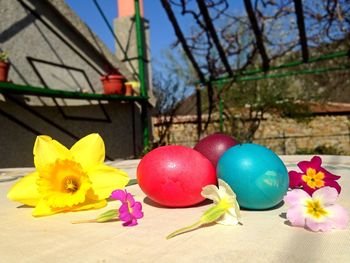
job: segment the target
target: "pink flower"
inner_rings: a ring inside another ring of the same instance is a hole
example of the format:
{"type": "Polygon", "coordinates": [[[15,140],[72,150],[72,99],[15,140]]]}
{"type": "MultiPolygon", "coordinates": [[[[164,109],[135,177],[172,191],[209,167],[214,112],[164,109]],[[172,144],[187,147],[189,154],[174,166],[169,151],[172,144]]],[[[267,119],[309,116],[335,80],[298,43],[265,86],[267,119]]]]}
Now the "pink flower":
{"type": "Polygon", "coordinates": [[[125,190],[126,191],[120,190],[116,190],[111,193],[111,198],[121,201],[122,204],[119,209],[119,219],[123,221],[124,221],[123,226],[133,226],[137,225],[137,219],[139,219],[143,217],[142,206],[140,202],[135,201],[132,195],[125,190]]]}
{"type": "Polygon", "coordinates": [[[329,187],[324,187],[317,190],[312,194],[312,197],[306,192],[301,189],[295,189],[288,192],[284,198],[284,200],[290,207],[287,212],[287,218],[293,226],[306,227],[313,231],[328,231],[334,228],[344,229],[348,225],[349,217],[347,211],[339,205],[335,204],[338,194],[335,188],[329,187]]]}
{"type": "Polygon", "coordinates": [[[319,156],[315,156],[309,161],[302,161],[298,163],[298,167],[300,168],[302,172],[290,171],[289,174],[290,183],[289,184],[290,188],[297,188],[302,187],[305,191],[311,195],[316,190],[325,186],[334,187],[340,194],[341,189],[340,185],[335,181],[341,177],[331,173],[322,167],[321,168],[322,161],[319,156]]]}

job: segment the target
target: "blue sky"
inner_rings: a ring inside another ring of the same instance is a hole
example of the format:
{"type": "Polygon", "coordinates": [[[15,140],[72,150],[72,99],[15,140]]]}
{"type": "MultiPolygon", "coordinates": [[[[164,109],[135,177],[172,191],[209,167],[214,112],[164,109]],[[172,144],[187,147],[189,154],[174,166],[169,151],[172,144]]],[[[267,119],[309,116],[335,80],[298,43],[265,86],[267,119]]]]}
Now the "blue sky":
{"type": "MultiPolygon", "coordinates": [[[[171,24],[168,20],[167,16],[159,0],[143,0],[144,6],[144,17],[149,20],[150,26],[150,43],[152,59],[152,66],[164,72],[164,64],[166,64],[166,58],[164,58],[164,52],[171,49],[171,44],[177,40],[171,24]]],[[[65,0],[66,2],[78,15],[100,38],[110,49],[114,54],[115,50],[115,40],[97,9],[93,1],[94,0],[65,0]]],[[[108,20],[110,25],[113,27],[113,21],[117,16],[117,0],[97,0],[108,20]]],[[[185,16],[179,15],[179,8],[175,8],[174,11],[178,17],[178,21],[183,32],[187,35],[190,30],[190,25],[194,24],[190,15],[185,16]]],[[[242,12],[243,5],[243,1],[235,1],[233,5],[232,11],[242,12]]],[[[197,5],[193,2],[190,2],[193,8],[197,5]]]]}
{"type": "MultiPolygon", "coordinates": [[[[153,69],[153,73],[159,72],[168,77],[169,72],[164,65],[167,59],[165,58],[163,54],[166,50],[170,50],[170,46],[176,39],[171,23],[169,22],[166,14],[159,0],[144,0],[144,17],[149,21],[150,31],[150,40],[151,56],[153,69]]],[[[109,29],[92,0],[65,0],[66,2],[77,14],[109,48],[114,54],[115,50],[115,40],[109,29]]],[[[117,0],[98,0],[98,2],[101,7],[111,26],[113,27],[113,21],[117,16],[117,0]]],[[[193,91],[194,88],[181,84],[181,87],[175,95],[179,98],[190,95],[193,91]]],[[[189,18],[181,16],[178,20],[184,32],[188,32],[189,28],[189,18]]]]}
{"type": "MultiPolygon", "coordinates": [[[[161,51],[168,49],[172,42],[176,40],[171,24],[170,24],[162,7],[160,1],[156,0],[144,0],[144,17],[150,21],[150,28],[151,40],[150,38],[152,56],[154,60],[161,60],[161,51]]],[[[115,50],[115,42],[114,38],[94,4],[92,0],[66,0],[66,2],[80,17],[100,38],[114,53],[115,50]]],[[[113,20],[117,15],[117,0],[98,0],[98,2],[110,23],[113,26],[113,20]]]]}

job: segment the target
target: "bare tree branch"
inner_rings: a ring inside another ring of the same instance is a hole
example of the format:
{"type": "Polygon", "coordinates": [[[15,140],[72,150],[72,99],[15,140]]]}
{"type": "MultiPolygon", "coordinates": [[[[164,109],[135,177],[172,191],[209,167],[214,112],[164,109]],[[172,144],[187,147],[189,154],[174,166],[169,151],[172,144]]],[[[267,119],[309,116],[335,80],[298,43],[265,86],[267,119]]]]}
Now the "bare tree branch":
{"type": "Polygon", "coordinates": [[[201,82],[205,82],[205,78],[198,65],[188,46],[184,36],[178,23],[170,5],[167,0],[161,0],[162,5],[168,16],[169,20],[172,24],[176,35],[179,40],[181,43],[184,51],[191,62],[193,66],[196,71],[201,82]]]}
{"type": "Polygon", "coordinates": [[[202,0],[197,0],[197,3],[202,14],[206,25],[214,43],[218,51],[220,57],[224,65],[229,76],[231,77],[233,76],[231,66],[230,66],[224,50],[223,49],[221,45],[215,29],[213,24],[212,23],[210,16],[204,1],[202,0]]]}
{"type": "Polygon", "coordinates": [[[261,55],[264,70],[267,71],[269,67],[269,59],[266,52],[265,47],[263,42],[262,33],[260,29],[256,18],[254,12],[252,5],[250,0],[244,0],[245,7],[255,36],[257,44],[258,49],[261,55]]]}
{"type": "Polygon", "coordinates": [[[307,41],[307,35],[306,37],[303,10],[302,1],[300,0],[294,0],[295,10],[296,15],[297,17],[297,21],[299,32],[301,48],[302,48],[302,52],[303,62],[308,62],[309,56],[307,41]]]}

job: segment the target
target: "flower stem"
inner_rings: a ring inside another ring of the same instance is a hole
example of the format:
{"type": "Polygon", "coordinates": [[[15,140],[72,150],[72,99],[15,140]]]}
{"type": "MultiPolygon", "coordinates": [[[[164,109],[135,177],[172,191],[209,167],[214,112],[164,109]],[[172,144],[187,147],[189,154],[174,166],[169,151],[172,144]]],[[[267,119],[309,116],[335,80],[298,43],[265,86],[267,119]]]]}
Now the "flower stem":
{"type": "Polygon", "coordinates": [[[174,237],[180,234],[194,230],[198,228],[202,225],[202,222],[200,221],[197,222],[191,225],[180,229],[173,232],[166,237],[166,239],[169,239],[174,237]]]}
{"type": "Polygon", "coordinates": [[[217,220],[225,214],[226,210],[227,209],[220,204],[218,204],[214,206],[205,211],[200,220],[192,225],[180,229],[175,231],[166,237],[166,239],[169,239],[183,233],[194,230],[200,227],[200,226],[215,222],[217,220]]]}
{"type": "Polygon", "coordinates": [[[94,223],[98,221],[96,219],[92,219],[90,220],[83,220],[73,221],[70,223],[74,224],[89,223],[94,223]]]}
{"type": "Polygon", "coordinates": [[[96,219],[86,220],[75,221],[71,222],[74,224],[85,223],[101,223],[109,221],[118,217],[119,217],[119,213],[118,210],[114,209],[110,210],[109,210],[99,215],[96,219]]]}

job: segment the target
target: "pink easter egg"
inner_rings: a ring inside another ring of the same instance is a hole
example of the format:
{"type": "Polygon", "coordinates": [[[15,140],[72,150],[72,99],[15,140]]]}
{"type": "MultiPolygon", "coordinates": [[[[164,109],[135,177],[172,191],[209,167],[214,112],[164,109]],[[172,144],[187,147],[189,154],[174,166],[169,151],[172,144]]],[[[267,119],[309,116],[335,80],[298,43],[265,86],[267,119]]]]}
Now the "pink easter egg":
{"type": "Polygon", "coordinates": [[[143,157],[137,168],[137,177],[138,183],[143,192],[152,200],[164,206],[173,207],[184,207],[193,205],[199,203],[205,199],[201,194],[202,188],[207,185],[212,184],[216,184],[217,180],[215,169],[209,160],[197,151],[187,147],[186,146],[165,146],[154,149],[143,157]]]}

